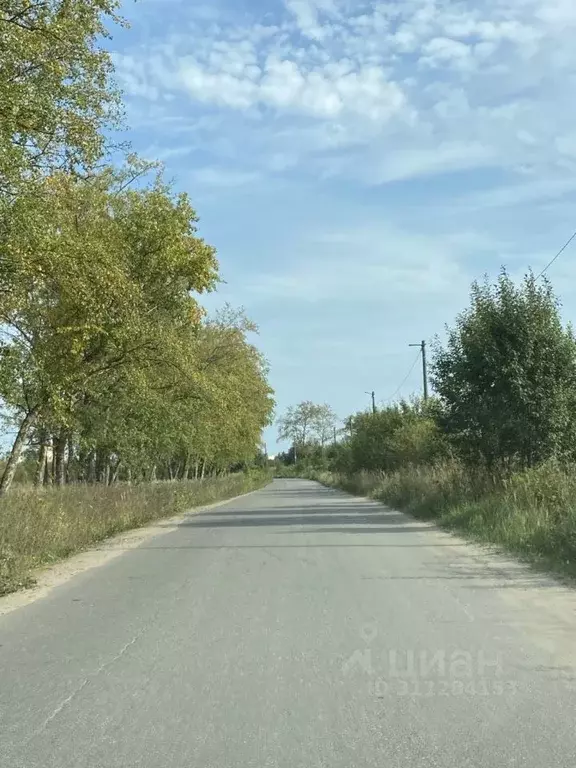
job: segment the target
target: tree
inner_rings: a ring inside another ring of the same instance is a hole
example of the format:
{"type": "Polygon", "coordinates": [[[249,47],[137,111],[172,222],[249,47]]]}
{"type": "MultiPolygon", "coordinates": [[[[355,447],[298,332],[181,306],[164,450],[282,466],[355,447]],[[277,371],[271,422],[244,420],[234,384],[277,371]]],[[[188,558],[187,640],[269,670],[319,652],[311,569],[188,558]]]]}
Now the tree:
{"type": "Polygon", "coordinates": [[[457,318],[455,327],[449,330],[446,346],[437,345],[433,365],[433,381],[443,407],[443,424],[464,457],[473,462],[480,462],[497,471],[532,466],[552,456],[573,456],[576,443],[576,345],[571,329],[563,327],[557,301],[548,282],[538,283],[531,273],[517,286],[503,269],[495,285],[474,283],[471,292],[471,306],[457,318]]]}
{"type": "Polygon", "coordinates": [[[117,124],[120,112],[118,93],[111,82],[112,64],[110,55],[101,45],[101,41],[110,36],[109,22],[122,23],[116,12],[120,5],[119,0],[2,0],[0,11],[0,48],[2,55],[0,74],[0,194],[13,190],[15,184],[58,169],[75,170],[89,168],[101,157],[105,144],[103,129],[117,124]]]}
{"type": "Polygon", "coordinates": [[[318,405],[317,411],[313,420],[313,432],[323,448],[329,440],[333,440],[335,427],[338,423],[338,418],[332,408],[327,404],[318,405]]]}
{"type": "Polygon", "coordinates": [[[277,422],[279,429],[279,441],[284,440],[291,441],[295,447],[301,449],[309,443],[317,442],[323,447],[328,440],[332,438],[334,429],[338,421],[337,417],[328,404],[315,404],[310,401],[304,401],[296,406],[289,407],[284,415],[277,422]]]}
{"type": "Polygon", "coordinates": [[[325,447],[327,442],[333,438],[334,430],[338,420],[334,412],[328,404],[315,404],[310,401],[303,401],[297,405],[289,407],[284,415],[277,422],[279,429],[278,440],[292,441],[291,460],[317,465],[325,460],[325,447]]]}
{"type": "Polygon", "coordinates": [[[278,441],[291,441],[295,446],[304,445],[311,439],[313,433],[315,422],[318,416],[320,407],[310,401],[304,401],[295,406],[290,406],[287,410],[284,416],[277,420],[277,424],[279,429],[278,436],[278,441]]]}
{"type": "Polygon", "coordinates": [[[200,293],[215,286],[218,275],[214,249],[196,236],[196,215],[185,195],[174,196],[159,173],[150,185],[131,190],[128,182],[146,169],[135,161],[119,172],[107,168],[87,182],[62,173],[46,178],[35,190],[20,194],[11,204],[0,239],[5,261],[0,276],[0,317],[4,336],[0,350],[0,398],[20,416],[20,428],[0,486],[0,491],[7,489],[29,432],[37,421],[47,420],[61,428],[71,428],[77,407],[96,398],[113,374],[123,368],[134,376],[151,368],[164,368],[170,372],[188,370],[190,332],[200,326],[203,312],[190,291],[200,293]]]}
{"type": "MultiPolygon", "coordinates": [[[[273,407],[272,394],[267,382],[267,364],[249,341],[246,334],[256,329],[242,312],[227,309],[198,325],[183,326],[179,332],[183,354],[165,360],[163,365],[142,366],[138,361],[108,370],[77,404],[71,415],[68,428],[66,477],[70,480],[112,483],[119,479],[173,480],[226,471],[252,463],[260,444],[262,430],[269,422],[273,407]]],[[[57,463],[62,474],[62,461],[57,463]]]]}

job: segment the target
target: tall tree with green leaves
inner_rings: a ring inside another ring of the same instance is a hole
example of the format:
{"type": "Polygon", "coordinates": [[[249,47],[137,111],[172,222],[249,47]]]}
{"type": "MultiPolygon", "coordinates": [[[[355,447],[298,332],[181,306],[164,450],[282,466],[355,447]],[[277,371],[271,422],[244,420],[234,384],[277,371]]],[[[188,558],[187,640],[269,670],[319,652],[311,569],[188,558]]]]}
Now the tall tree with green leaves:
{"type": "Polygon", "coordinates": [[[496,283],[474,283],[471,292],[471,306],[459,316],[444,346],[437,344],[433,366],[433,382],[444,408],[444,426],[464,457],[473,462],[480,461],[493,470],[505,470],[532,466],[553,456],[574,457],[576,442],[576,344],[571,329],[563,327],[558,302],[548,281],[538,282],[530,272],[518,285],[503,270],[496,283]]]}
{"type": "Polygon", "coordinates": [[[90,168],[102,155],[105,145],[103,129],[117,124],[121,113],[119,95],[112,82],[112,60],[102,43],[109,35],[110,23],[123,24],[118,14],[119,0],[2,0],[0,7],[0,193],[13,190],[19,182],[60,169],[70,170],[90,168]]]}
{"type": "Polygon", "coordinates": [[[67,429],[77,407],[102,389],[102,384],[117,369],[143,370],[158,366],[181,373],[190,354],[187,331],[200,326],[203,311],[192,294],[213,288],[218,278],[215,250],[196,235],[197,217],[186,195],[174,195],[158,173],[150,183],[133,190],[128,183],[144,169],[134,164],[120,171],[106,169],[86,182],[66,174],[54,174],[15,199],[0,238],[0,247],[5,255],[5,268],[0,271],[0,320],[5,338],[0,349],[0,398],[21,417],[18,435],[0,487],[0,492],[7,488],[28,433],[36,421],[46,419],[67,429]]]}
{"type": "Polygon", "coordinates": [[[329,404],[317,404],[310,401],[304,401],[295,406],[290,406],[284,415],[278,419],[278,440],[291,442],[297,452],[312,443],[317,443],[323,446],[332,438],[334,429],[339,420],[329,404]]]}
{"type": "Polygon", "coordinates": [[[310,401],[303,401],[297,405],[289,407],[284,415],[278,419],[277,423],[278,427],[278,439],[292,442],[294,446],[305,445],[313,436],[314,426],[319,410],[319,406],[310,401]]]}

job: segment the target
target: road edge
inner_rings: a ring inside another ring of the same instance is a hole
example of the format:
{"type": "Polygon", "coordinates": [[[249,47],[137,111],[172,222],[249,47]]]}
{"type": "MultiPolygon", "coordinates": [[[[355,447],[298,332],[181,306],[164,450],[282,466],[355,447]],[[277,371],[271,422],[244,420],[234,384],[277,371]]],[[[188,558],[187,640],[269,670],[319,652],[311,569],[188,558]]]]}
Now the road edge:
{"type": "Polygon", "coordinates": [[[185,512],[172,518],[160,519],[156,522],[141,528],[129,530],[106,539],[87,549],[51,565],[41,567],[31,573],[36,582],[35,586],[0,597],[0,618],[46,597],[55,589],[82,573],[103,566],[127,552],[137,548],[142,544],[157,536],[163,535],[176,530],[187,517],[205,512],[247,497],[263,489],[259,488],[243,494],[206,505],[191,508],[185,512]]]}

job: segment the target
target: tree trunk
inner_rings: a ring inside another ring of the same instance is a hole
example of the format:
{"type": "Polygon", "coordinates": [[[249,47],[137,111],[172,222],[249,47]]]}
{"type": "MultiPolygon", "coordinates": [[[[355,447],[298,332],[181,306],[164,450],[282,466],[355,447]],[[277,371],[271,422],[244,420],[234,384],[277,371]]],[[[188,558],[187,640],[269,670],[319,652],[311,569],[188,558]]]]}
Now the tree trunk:
{"type": "Polygon", "coordinates": [[[197,461],[195,461],[194,470],[194,479],[196,480],[198,479],[199,469],[199,462],[197,461]]]}
{"type": "Polygon", "coordinates": [[[47,454],[43,482],[45,486],[51,486],[53,482],[54,449],[53,444],[52,437],[48,434],[47,441],[47,454]]]}
{"type": "Polygon", "coordinates": [[[44,486],[51,486],[53,482],[53,476],[52,472],[53,466],[53,450],[50,444],[49,451],[45,464],[45,469],[44,473],[43,482],[44,486]]]}
{"type": "Polygon", "coordinates": [[[154,465],[151,470],[150,477],[150,482],[156,482],[157,477],[156,472],[156,465],[154,465]]]}
{"type": "Polygon", "coordinates": [[[39,451],[39,453],[34,481],[35,487],[39,487],[43,485],[46,471],[47,453],[46,444],[41,444],[39,451]]]}
{"type": "Polygon", "coordinates": [[[38,409],[36,407],[27,413],[21,424],[16,437],[1,480],[0,481],[0,496],[5,495],[9,489],[12,482],[30,430],[38,416],[38,409]]]}
{"type": "Polygon", "coordinates": [[[91,453],[84,450],[79,449],[76,461],[76,481],[80,483],[87,483],[88,481],[89,462],[91,453]]]}
{"type": "Polygon", "coordinates": [[[48,472],[49,476],[49,484],[52,485],[54,484],[56,475],[56,441],[54,436],[51,437],[52,449],[52,453],[51,460],[48,472]]]}
{"type": "Polygon", "coordinates": [[[66,455],[67,435],[65,429],[61,428],[55,441],[54,451],[55,453],[55,484],[61,487],[65,485],[66,479],[66,455]]]}
{"type": "Polygon", "coordinates": [[[72,473],[75,466],[74,443],[73,433],[70,430],[67,434],[67,445],[68,451],[66,469],[66,483],[71,484],[73,481],[72,473]]]}
{"type": "Polygon", "coordinates": [[[114,469],[113,472],[111,479],[111,484],[115,484],[118,480],[120,468],[121,466],[121,460],[118,460],[114,469]]]}
{"type": "Polygon", "coordinates": [[[109,478],[109,464],[110,458],[108,452],[103,450],[96,450],[96,459],[95,463],[96,467],[96,482],[107,485],[109,478]]]}
{"type": "Polygon", "coordinates": [[[92,484],[96,483],[97,479],[97,456],[95,451],[91,451],[88,458],[87,482],[92,484]]]}
{"type": "Polygon", "coordinates": [[[204,460],[202,460],[202,467],[201,472],[200,479],[204,479],[206,466],[206,461],[204,460]]]}
{"type": "Polygon", "coordinates": [[[39,441],[40,441],[37,466],[34,482],[35,486],[38,487],[44,484],[45,480],[46,468],[48,456],[48,435],[46,429],[41,429],[39,432],[39,441]]]}

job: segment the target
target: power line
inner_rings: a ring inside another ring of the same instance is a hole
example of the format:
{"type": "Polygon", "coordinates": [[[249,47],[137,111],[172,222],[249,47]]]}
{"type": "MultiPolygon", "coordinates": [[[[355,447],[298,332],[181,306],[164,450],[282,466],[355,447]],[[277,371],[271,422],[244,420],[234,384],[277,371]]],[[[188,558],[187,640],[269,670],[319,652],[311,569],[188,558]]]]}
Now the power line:
{"type": "Polygon", "coordinates": [[[548,263],[537,277],[536,280],[540,279],[550,267],[576,238],[576,230],[566,243],[562,247],[549,263],[548,263]]]}
{"type": "Polygon", "coordinates": [[[393,400],[400,391],[406,382],[408,380],[421,356],[421,349],[419,349],[415,359],[410,368],[410,369],[402,382],[392,396],[387,399],[386,402],[393,400]]]}

